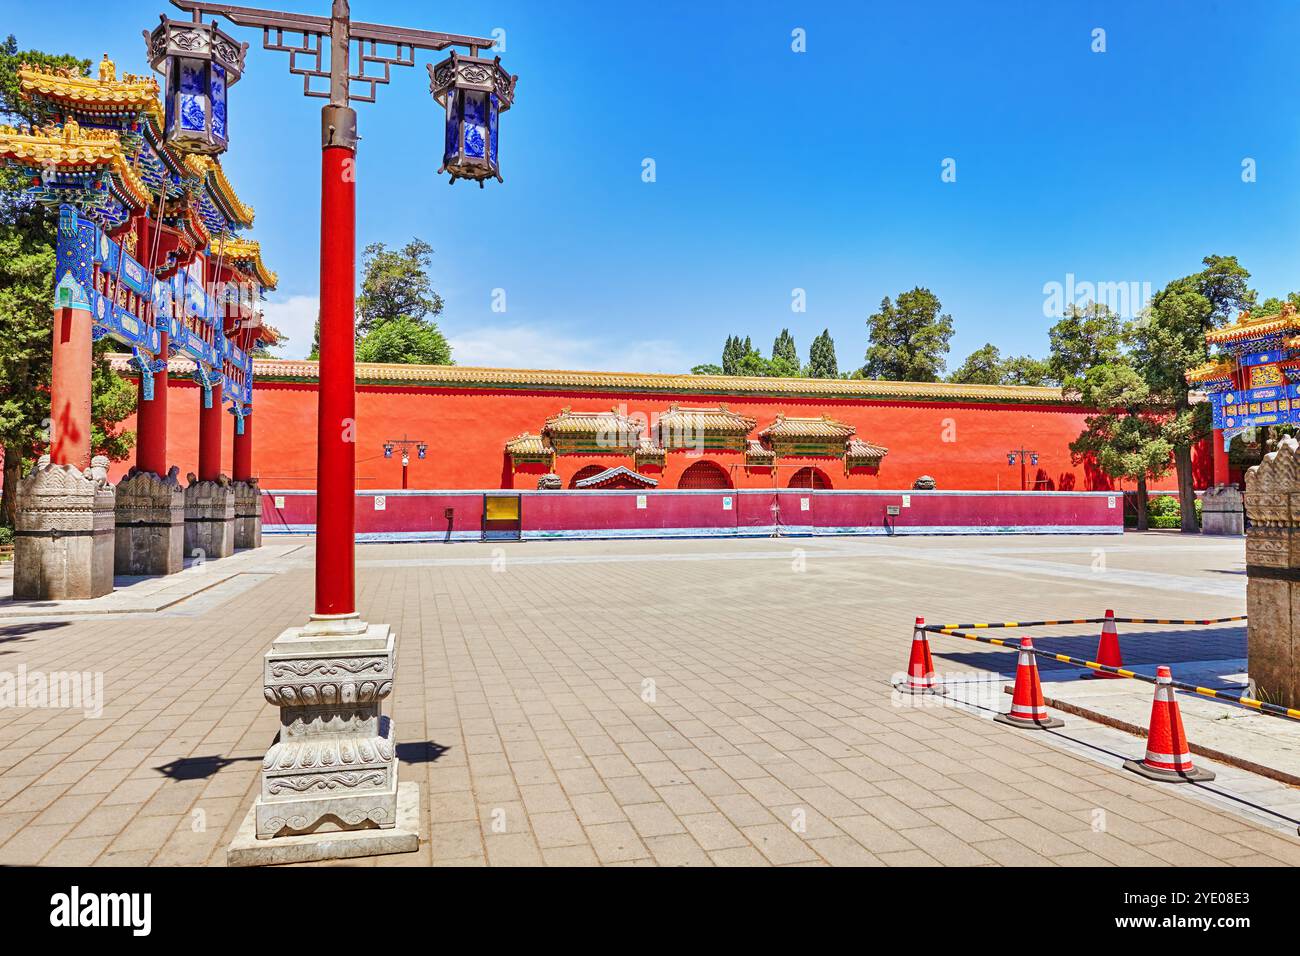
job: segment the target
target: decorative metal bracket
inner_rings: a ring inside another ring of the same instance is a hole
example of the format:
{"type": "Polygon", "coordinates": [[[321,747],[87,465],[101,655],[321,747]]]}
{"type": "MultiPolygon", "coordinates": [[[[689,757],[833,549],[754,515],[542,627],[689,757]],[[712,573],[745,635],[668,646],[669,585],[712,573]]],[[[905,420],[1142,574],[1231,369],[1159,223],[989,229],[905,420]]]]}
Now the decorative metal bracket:
{"type": "Polygon", "coordinates": [[[390,83],[392,66],[409,67],[416,65],[416,50],[439,51],[457,47],[468,48],[472,57],[495,44],[491,38],[418,30],[325,17],[230,5],[202,0],[171,0],[173,5],[192,14],[196,21],[206,15],[224,17],[235,25],[263,29],[263,47],[269,51],[289,53],[289,72],[303,77],[304,96],[336,100],[336,105],[347,105],[329,90],[313,87],[313,80],[325,80],[333,84],[334,58],[342,51],[342,65],[346,71],[346,102],[375,102],[378,86],[390,83]],[[356,69],[349,68],[350,52],[355,42],[356,69]],[[352,93],[353,84],[367,86],[365,92],[352,93]],[[367,66],[382,67],[382,75],[369,72],[367,66]]]}
{"type": "Polygon", "coordinates": [[[211,409],[213,397],[212,392],[213,387],[221,383],[221,375],[214,371],[207,371],[200,366],[196,366],[193,376],[194,381],[203,389],[203,409],[211,409]]]}
{"type": "Polygon", "coordinates": [[[235,418],[235,433],[238,435],[243,435],[245,431],[245,420],[252,415],[253,410],[251,405],[244,405],[240,400],[232,400],[231,406],[228,410],[235,418]]]}

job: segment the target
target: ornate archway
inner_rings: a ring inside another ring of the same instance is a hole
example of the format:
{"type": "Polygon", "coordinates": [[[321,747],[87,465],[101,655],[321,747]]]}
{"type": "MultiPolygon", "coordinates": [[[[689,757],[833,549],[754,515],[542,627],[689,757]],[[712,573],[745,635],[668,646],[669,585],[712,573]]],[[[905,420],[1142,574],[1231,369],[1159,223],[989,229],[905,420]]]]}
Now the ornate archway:
{"type": "Polygon", "coordinates": [[[713,461],[702,460],[691,464],[683,473],[677,484],[678,489],[730,489],[734,487],[731,479],[726,470],[713,461]]]}
{"type": "Polygon", "coordinates": [[[809,466],[800,469],[791,477],[788,487],[794,489],[831,490],[832,485],[825,472],[818,468],[809,466]]]}

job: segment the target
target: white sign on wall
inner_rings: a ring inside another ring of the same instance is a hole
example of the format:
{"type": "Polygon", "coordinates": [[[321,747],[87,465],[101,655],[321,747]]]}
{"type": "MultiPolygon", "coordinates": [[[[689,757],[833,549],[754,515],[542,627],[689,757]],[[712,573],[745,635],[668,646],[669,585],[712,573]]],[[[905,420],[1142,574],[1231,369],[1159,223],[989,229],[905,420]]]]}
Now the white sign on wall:
{"type": "Polygon", "coordinates": [[[902,495],[902,507],[906,508],[910,508],[911,501],[910,499],[910,495],[902,495]]]}
{"type": "Polygon", "coordinates": [[[1116,506],[1116,496],[1108,496],[1108,508],[1113,510],[1116,506]]]}
{"type": "Polygon", "coordinates": [[[386,511],[386,496],[375,496],[374,501],[374,511],[386,511]]]}
{"type": "Polygon", "coordinates": [[[285,506],[285,496],[274,496],[274,507],[277,509],[283,509],[285,506]]]}
{"type": "Polygon", "coordinates": [[[801,511],[810,511],[810,499],[806,497],[802,497],[800,500],[801,511]]]}
{"type": "Polygon", "coordinates": [[[733,507],[733,499],[729,496],[724,496],[722,499],[722,506],[724,511],[730,511],[733,507]]]}
{"type": "Polygon", "coordinates": [[[646,495],[638,495],[636,499],[636,509],[643,510],[647,508],[648,500],[646,495]]]}

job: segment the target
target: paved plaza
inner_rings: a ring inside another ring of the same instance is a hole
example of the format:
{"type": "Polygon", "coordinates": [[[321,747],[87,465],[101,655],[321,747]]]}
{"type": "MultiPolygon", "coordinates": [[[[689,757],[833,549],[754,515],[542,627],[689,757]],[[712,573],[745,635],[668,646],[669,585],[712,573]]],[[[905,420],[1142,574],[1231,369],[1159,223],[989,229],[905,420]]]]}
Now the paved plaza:
{"type": "MultiPolygon", "coordinates": [[[[1155,534],[1100,537],[710,540],[373,545],[357,547],[361,615],[398,632],[398,675],[389,710],[396,723],[402,779],[421,785],[420,852],[355,861],[351,865],[689,865],[1300,864],[1300,790],[1227,766],[1206,786],[1156,784],[1119,769],[1121,759],[1142,754],[1143,740],[1069,715],[1061,732],[1025,732],[994,723],[987,706],[905,706],[889,685],[907,661],[913,618],[952,622],[1100,616],[1107,607],[1133,617],[1217,617],[1243,613],[1245,581],[1242,541],[1155,534]]],[[[154,601],[157,610],[105,612],[7,615],[0,600],[0,673],[103,672],[103,713],[33,707],[0,710],[0,864],[224,865],[226,848],[253,801],[262,758],[277,730],[277,711],[262,699],[262,656],[280,630],[303,623],[312,603],[314,549],[310,538],[269,538],[263,551],[184,572],[216,581],[183,601],[154,601]]],[[[1134,662],[1241,669],[1245,627],[1207,629],[1128,628],[1124,648],[1134,662]]],[[[1012,670],[1014,654],[935,636],[936,669],[946,676],[1012,670]]],[[[1095,648],[1096,630],[1080,627],[1049,636],[1087,657],[1095,648]]],[[[1136,698],[1149,699],[1150,686],[1128,681],[1136,698]]]]}

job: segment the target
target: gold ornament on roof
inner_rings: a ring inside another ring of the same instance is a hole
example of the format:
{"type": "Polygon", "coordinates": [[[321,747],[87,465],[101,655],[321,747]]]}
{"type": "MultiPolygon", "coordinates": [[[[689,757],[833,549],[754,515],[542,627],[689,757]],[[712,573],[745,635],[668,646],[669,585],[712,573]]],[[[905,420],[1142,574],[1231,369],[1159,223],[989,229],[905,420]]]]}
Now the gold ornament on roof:
{"type": "Polygon", "coordinates": [[[99,79],[101,83],[116,82],[116,68],[114,63],[105,51],[99,65],[99,79]]]}

